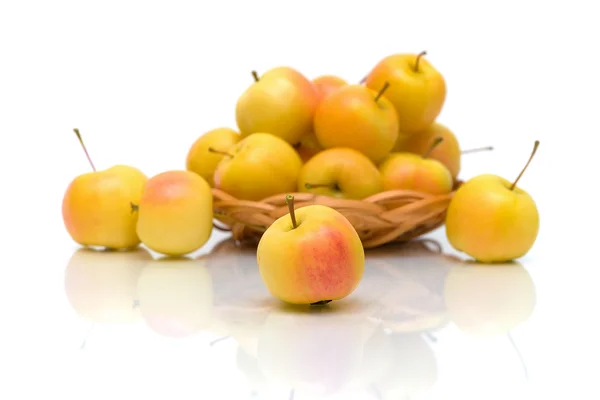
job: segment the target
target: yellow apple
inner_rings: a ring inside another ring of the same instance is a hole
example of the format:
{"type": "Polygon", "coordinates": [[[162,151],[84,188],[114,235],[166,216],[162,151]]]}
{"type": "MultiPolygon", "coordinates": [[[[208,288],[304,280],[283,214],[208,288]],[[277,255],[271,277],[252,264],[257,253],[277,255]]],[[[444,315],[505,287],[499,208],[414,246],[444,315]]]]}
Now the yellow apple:
{"type": "Polygon", "coordinates": [[[235,144],[242,138],[238,131],[225,127],[221,127],[209,131],[203,134],[193,143],[188,152],[186,160],[186,169],[196,173],[203,177],[209,184],[212,188],[214,185],[213,176],[217,165],[225,155],[222,154],[235,144]]]}
{"type": "Polygon", "coordinates": [[[94,172],[82,174],[74,178],[65,191],[62,202],[62,215],[65,227],[70,236],[74,241],[83,246],[94,246],[115,249],[127,249],[137,247],[140,243],[136,230],[138,214],[132,211],[132,204],[139,203],[147,177],[139,169],[125,165],[116,165],[104,170],[97,171],[89,156],[78,130],[74,129],[76,134],[94,172]]]}
{"type": "Polygon", "coordinates": [[[242,140],[228,150],[229,156],[223,158],[216,168],[214,177],[215,187],[239,199],[258,201],[273,195],[295,191],[302,163],[300,157],[294,148],[290,144],[279,137],[268,133],[253,133],[242,140]]]}
{"type": "Polygon", "coordinates": [[[530,194],[516,185],[536,152],[539,143],[537,140],[529,160],[517,178],[513,183],[499,176],[491,174],[483,174],[472,178],[459,187],[449,204],[445,221],[446,233],[449,243],[457,250],[464,252],[478,261],[484,263],[504,262],[519,258],[528,253],[535,243],[539,229],[539,214],[536,203],[530,194]]]}
{"type": "Polygon", "coordinates": [[[72,256],[67,266],[64,279],[65,291],[68,300],[71,306],[78,315],[95,323],[107,324],[112,323],[128,323],[134,321],[140,316],[136,307],[137,293],[137,281],[144,267],[152,258],[149,252],[141,247],[128,251],[103,251],[88,249],[79,249],[72,256]]]}
{"type": "Polygon", "coordinates": [[[445,125],[438,122],[434,122],[423,131],[412,135],[399,135],[398,140],[394,148],[393,152],[408,152],[421,155],[428,151],[432,143],[436,138],[440,137],[444,140],[429,153],[429,158],[437,160],[446,166],[452,175],[453,180],[456,180],[461,168],[461,151],[458,139],[454,133],[445,125]]]}
{"type": "Polygon", "coordinates": [[[147,183],[138,206],[139,216],[137,224],[137,233],[144,245],[157,252],[170,256],[181,256],[198,250],[208,241],[211,235],[213,226],[213,199],[211,189],[206,180],[197,174],[186,170],[174,170],[161,173],[151,178],[147,183]]]}
{"type": "Polygon", "coordinates": [[[243,92],[237,101],[235,111],[238,128],[244,137],[257,132],[267,132],[277,136],[291,144],[297,143],[301,137],[312,129],[312,123],[318,100],[318,94],[312,82],[298,71],[289,67],[277,67],[269,70],[260,77],[254,71],[255,82],[243,92]]]}
{"type": "Polygon", "coordinates": [[[287,196],[290,213],[275,220],[263,234],[257,248],[257,260],[260,273],[266,287],[274,297],[284,302],[294,304],[311,304],[343,299],[351,294],[358,286],[363,276],[365,259],[364,249],[359,236],[349,221],[338,210],[322,205],[311,205],[294,210],[292,195],[287,196]]]}
{"type": "Polygon", "coordinates": [[[391,85],[385,95],[394,106],[397,112],[400,123],[400,131],[404,134],[412,134],[424,131],[427,127],[433,123],[441,112],[446,96],[446,83],[442,74],[428,61],[424,57],[426,53],[422,52],[418,54],[407,54],[403,53],[390,55],[379,61],[367,76],[365,83],[368,88],[377,91],[387,82],[391,85]]]}
{"type": "Polygon", "coordinates": [[[382,177],[383,187],[384,191],[393,190],[410,190],[437,195],[446,194],[450,193],[453,189],[454,183],[451,173],[446,166],[439,161],[429,157],[430,153],[438,144],[442,142],[442,138],[438,137],[429,145],[429,149],[422,155],[406,152],[400,152],[392,153],[378,166],[382,177]]]}
{"type": "Polygon", "coordinates": [[[399,132],[399,125],[398,116],[391,102],[386,98],[388,86],[384,81],[376,90],[372,90],[362,85],[346,85],[331,93],[320,102],[314,117],[314,132],[319,143],[325,148],[346,147],[360,151],[375,163],[380,162],[393,148],[397,140],[399,132]]]}
{"type": "Polygon", "coordinates": [[[362,199],[382,191],[383,187],[382,177],[376,165],[362,153],[355,149],[338,147],[324,150],[315,155],[303,165],[299,176],[297,190],[303,192],[327,195],[331,197],[353,199],[362,199]]]}
{"type": "Polygon", "coordinates": [[[148,263],[139,278],[137,288],[142,318],[151,329],[162,336],[178,338],[187,337],[199,331],[210,327],[212,316],[213,294],[211,277],[203,261],[186,258],[162,258],[148,263]]]}

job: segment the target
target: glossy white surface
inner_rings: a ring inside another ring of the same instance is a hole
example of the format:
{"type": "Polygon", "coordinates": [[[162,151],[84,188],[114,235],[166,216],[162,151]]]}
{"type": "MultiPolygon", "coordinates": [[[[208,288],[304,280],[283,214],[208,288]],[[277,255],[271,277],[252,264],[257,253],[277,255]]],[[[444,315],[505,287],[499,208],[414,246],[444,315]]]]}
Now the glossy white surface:
{"type": "Polygon", "coordinates": [[[598,318],[597,195],[597,120],[600,61],[595,51],[600,33],[592,1],[530,2],[505,0],[493,7],[487,2],[463,1],[280,2],[260,0],[249,2],[161,2],[105,0],[101,2],[59,1],[0,1],[0,223],[2,254],[0,265],[0,399],[177,399],[287,399],[294,389],[294,399],[544,399],[551,395],[572,399],[599,399],[598,364],[600,353],[598,318]],[[236,249],[219,231],[189,262],[168,263],[150,260],[149,255],[93,254],[79,251],[64,229],[59,208],[65,188],[75,176],[90,170],[71,129],[79,127],[99,170],[117,163],[133,164],[150,176],[166,170],[183,168],[188,147],[201,133],[218,126],[235,126],[233,110],[236,98],[251,82],[250,71],[290,64],[311,77],[332,73],[356,83],[384,54],[424,50],[448,80],[448,97],[439,120],[455,131],[464,149],[493,144],[496,150],[463,158],[462,179],[489,172],[514,180],[526,160],[536,139],[542,141],[538,154],[519,184],[536,198],[541,217],[541,230],[534,249],[514,266],[476,268],[457,262],[441,228],[427,237],[440,243],[443,255],[422,247],[384,248],[367,253],[366,277],[353,295],[324,309],[294,311],[277,303],[262,286],[252,249],[236,249]]]}

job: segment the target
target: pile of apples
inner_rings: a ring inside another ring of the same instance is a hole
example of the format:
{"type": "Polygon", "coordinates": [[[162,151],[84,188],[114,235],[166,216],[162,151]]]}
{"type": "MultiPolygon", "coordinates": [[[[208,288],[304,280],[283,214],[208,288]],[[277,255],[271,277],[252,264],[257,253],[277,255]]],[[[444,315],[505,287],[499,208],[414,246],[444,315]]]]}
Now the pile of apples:
{"type": "MultiPolygon", "coordinates": [[[[456,135],[437,120],[446,99],[446,83],[443,75],[421,54],[392,54],[379,61],[360,83],[350,83],[338,76],[326,75],[311,80],[295,69],[283,66],[273,68],[260,75],[253,70],[254,81],[238,97],[235,108],[237,128],[219,127],[203,133],[189,148],[184,169],[166,171],[150,178],[133,166],[119,165],[97,172],[90,160],[94,172],[76,177],[69,186],[63,200],[63,218],[69,235],[80,245],[120,249],[134,248],[142,243],[152,250],[168,256],[182,256],[198,250],[208,241],[213,229],[213,187],[241,200],[260,201],[271,196],[302,192],[326,195],[337,198],[360,199],[388,190],[403,189],[439,195],[450,194],[457,186],[462,154],[456,135]]],[[[329,207],[311,206],[295,210],[290,196],[290,212],[268,228],[257,249],[259,266],[267,285],[276,296],[292,303],[325,301],[318,291],[327,292],[326,300],[344,297],[358,285],[364,266],[364,252],[356,231],[341,214],[329,207]],[[297,263],[303,271],[320,274],[316,284],[322,289],[308,291],[293,287],[298,281],[285,283],[277,267],[295,258],[305,260],[297,263]],[[323,284],[327,279],[337,282],[337,290],[323,284]],[[333,274],[335,264],[341,267],[333,274]]],[[[528,193],[516,186],[522,173],[512,182],[489,173],[477,176],[459,185],[451,200],[446,217],[446,234],[451,245],[481,262],[502,262],[523,256],[533,245],[538,233],[539,217],[535,203],[528,193]]],[[[81,136],[75,131],[87,156],[81,136]]]]}

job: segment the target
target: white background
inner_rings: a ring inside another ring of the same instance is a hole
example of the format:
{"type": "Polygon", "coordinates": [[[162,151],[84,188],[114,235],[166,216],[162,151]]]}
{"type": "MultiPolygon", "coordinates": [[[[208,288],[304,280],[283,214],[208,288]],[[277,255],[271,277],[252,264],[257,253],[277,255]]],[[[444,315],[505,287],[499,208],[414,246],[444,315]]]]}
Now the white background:
{"type": "MultiPolygon", "coordinates": [[[[597,242],[598,202],[598,158],[600,67],[598,44],[600,29],[592,1],[373,1],[31,1],[1,0],[0,7],[0,227],[3,249],[0,284],[0,307],[8,314],[7,338],[39,340],[44,324],[26,318],[40,306],[44,285],[60,281],[67,256],[75,248],[62,225],[60,206],[63,192],[73,177],[90,169],[71,129],[79,128],[98,169],[121,163],[135,165],[150,176],[169,169],[183,169],[189,145],[203,132],[219,126],[235,127],[234,110],[236,99],[252,80],[250,70],[264,71],[279,64],[295,67],[310,78],[331,73],[357,83],[381,57],[392,53],[428,51],[428,60],[444,74],[449,89],[446,103],[439,120],[456,132],[463,148],[494,145],[494,152],[464,157],[462,179],[487,171],[513,179],[519,173],[537,138],[541,143],[538,153],[519,185],[535,197],[541,213],[541,230],[538,242],[526,259],[536,267],[532,274],[547,287],[545,315],[556,314],[556,327],[570,344],[547,344],[561,355],[548,360],[564,366],[574,379],[592,372],[581,364],[591,353],[595,333],[597,257],[590,257],[597,242]]],[[[14,347],[7,340],[0,348],[14,347]]]]}

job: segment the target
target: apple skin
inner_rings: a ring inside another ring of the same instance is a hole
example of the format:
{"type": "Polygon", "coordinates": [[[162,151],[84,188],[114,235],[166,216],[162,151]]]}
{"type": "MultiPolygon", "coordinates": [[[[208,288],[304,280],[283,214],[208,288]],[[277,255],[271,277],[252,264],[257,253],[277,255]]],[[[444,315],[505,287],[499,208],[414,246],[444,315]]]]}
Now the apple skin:
{"type": "Polygon", "coordinates": [[[95,323],[108,324],[131,323],[139,318],[139,313],[135,305],[137,298],[137,281],[145,266],[152,260],[152,256],[146,249],[139,247],[128,251],[102,251],[85,248],[81,248],[74,252],[65,270],[64,283],[64,288],[68,301],[75,312],[81,317],[95,323]]]}
{"type": "Polygon", "coordinates": [[[309,79],[293,68],[281,66],[269,70],[262,75],[259,80],[248,87],[238,99],[235,110],[238,128],[244,137],[257,132],[267,132],[277,136],[292,144],[297,143],[301,137],[312,129],[312,123],[318,100],[318,94],[314,85],[309,79]]]}
{"type": "Polygon", "coordinates": [[[488,338],[505,334],[528,319],[534,311],[536,302],[536,292],[533,280],[526,269],[517,262],[503,264],[498,264],[484,268],[480,268],[475,264],[458,264],[451,268],[445,282],[444,289],[444,298],[447,309],[454,324],[463,332],[475,337],[488,338]]]}
{"type": "Polygon", "coordinates": [[[330,94],[342,87],[348,85],[347,81],[337,76],[333,75],[322,75],[312,80],[312,82],[316,87],[318,95],[319,102],[330,94]]]}
{"type": "Polygon", "coordinates": [[[512,183],[502,177],[491,174],[482,174],[470,179],[459,187],[449,204],[445,221],[446,235],[452,247],[467,254],[482,263],[497,263],[510,261],[522,257],[534,246],[539,230],[539,213],[535,202],[529,193],[518,187],[510,190],[512,183]]]}
{"type": "Polygon", "coordinates": [[[144,245],[154,251],[170,256],[181,256],[200,249],[210,238],[213,227],[213,199],[210,186],[202,177],[195,173],[183,170],[174,170],[161,173],[151,178],[147,183],[139,204],[139,216],[137,226],[137,232],[144,245]]]}
{"type": "Polygon", "coordinates": [[[136,233],[138,213],[132,213],[131,203],[138,204],[142,195],[143,189],[148,179],[139,169],[124,165],[116,165],[105,170],[86,173],[78,176],[69,184],[64,195],[62,203],[62,215],[65,227],[71,238],[77,243],[83,246],[95,246],[116,249],[127,249],[136,247],[140,244],[140,240],[136,233]]]}
{"type": "Polygon", "coordinates": [[[395,106],[400,122],[400,131],[404,134],[411,134],[421,132],[434,122],[442,110],[446,97],[446,82],[441,73],[424,57],[420,57],[418,72],[414,69],[418,54],[399,53],[390,55],[379,61],[367,76],[365,85],[375,91],[379,90],[387,80],[390,85],[385,94],[386,98],[395,106]]]}
{"type": "Polygon", "coordinates": [[[383,187],[384,191],[397,189],[408,190],[413,190],[436,195],[447,194],[451,192],[454,184],[451,173],[442,163],[435,159],[425,158],[416,154],[404,152],[390,154],[378,167],[382,177],[383,187]]]}
{"type": "Polygon", "coordinates": [[[305,305],[328,300],[339,300],[348,296],[357,288],[363,276],[365,261],[364,248],[357,232],[347,219],[335,209],[321,205],[311,205],[299,208],[295,211],[297,227],[293,228],[291,217],[287,214],[277,219],[262,235],[257,248],[257,260],[261,276],[268,290],[276,298],[289,304],[305,305]]]}
{"type": "Polygon", "coordinates": [[[305,163],[315,155],[324,150],[316,138],[315,134],[311,132],[311,133],[303,136],[300,141],[295,148],[300,156],[303,163],[305,163]]]}
{"type": "Polygon", "coordinates": [[[234,157],[225,157],[217,166],[214,177],[215,187],[239,199],[258,201],[273,195],[295,191],[302,163],[299,155],[291,145],[279,137],[268,133],[254,133],[241,140],[228,151],[234,157]]]}
{"type": "Polygon", "coordinates": [[[182,338],[190,336],[201,330],[209,328],[212,319],[213,297],[213,292],[211,276],[206,267],[204,260],[196,260],[185,257],[181,258],[163,258],[151,261],[144,268],[137,282],[137,289],[140,305],[140,312],[148,327],[162,336],[174,338],[182,338]]]}
{"type": "Polygon", "coordinates": [[[298,181],[297,191],[325,195],[337,198],[362,199],[382,191],[383,187],[381,174],[374,163],[362,153],[352,148],[328,148],[315,155],[303,165],[298,181]],[[306,183],[314,185],[328,184],[328,187],[321,187],[307,188],[306,183]]]}
{"type": "Polygon", "coordinates": [[[232,146],[241,140],[240,133],[230,128],[224,127],[220,127],[209,131],[203,134],[193,143],[188,152],[186,160],[186,170],[194,172],[203,177],[211,187],[215,187],[213,178],[216,167],[224,155],[209,151],[209,148],[226,152],[232,146]]]}
{"type": "Polygon", "coordinates": [[[410,152],[416,154],[424,154],[430,147],[435,138],[440,137],[444,140],[434,148],[427,158],[438,160],[447,167],[452,176],[453,180],[457,178],[461,168],[461,149],[456,135],[445,125],[435,122],[423,131],[412,135],[406,135],[400,134],[397,142],[394,148],[394,152],[410,152]]]}
{"type": "Polygon", "coordinates": [[[375,91],[364,86],[352,84],[344,86],[333,92],[320,102],[314,117],[314,131],[318,141],[324,148],[347,147],[360,151],[375,163],[380,162],[393,148],[397,140],[399,132],[399,125],[398,116],[392,104],[386,97],[385,93],[375,102],[376,97],[383,84],[375,91]]]}

